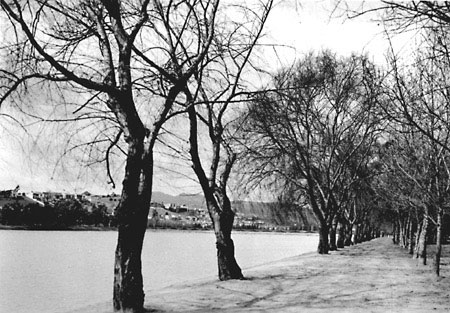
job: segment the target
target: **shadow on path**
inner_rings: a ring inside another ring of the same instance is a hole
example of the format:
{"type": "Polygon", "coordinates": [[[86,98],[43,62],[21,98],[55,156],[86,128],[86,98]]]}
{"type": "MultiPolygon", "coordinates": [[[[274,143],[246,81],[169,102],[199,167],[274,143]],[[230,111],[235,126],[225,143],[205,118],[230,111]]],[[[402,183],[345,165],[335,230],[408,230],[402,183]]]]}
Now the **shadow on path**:
{"type": "MultiPolygon", "coordinates": [[[[333,252],[329,255],[310,254],[284,260],[245,273],[249,279],[240,281],[212,282],[174,286],[148,295],[146,305],[160,312],[364,312],[450,312],[450,280],[446,278],[437,280],[429,267],[420,266],[402,249],[392,244],[389,238],[382,238],[333,252]]],[[[443,275],[449,277],[450,271],[447,265],[442,268],[443,275]]],[[[448,264],[448,259],[444,259],[443,263],[448,264]]]]}

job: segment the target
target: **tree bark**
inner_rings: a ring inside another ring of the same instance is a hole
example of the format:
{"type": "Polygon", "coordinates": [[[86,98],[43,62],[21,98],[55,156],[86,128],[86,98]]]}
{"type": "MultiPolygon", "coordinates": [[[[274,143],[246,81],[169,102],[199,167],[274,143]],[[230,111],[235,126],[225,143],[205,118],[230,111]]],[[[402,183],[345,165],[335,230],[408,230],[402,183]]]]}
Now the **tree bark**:
{"type": "Polygon", "coordinates": [[[354,224],[352,228],[351,242],[353,246],[354,245],[358,243],[358,225],[354,224]]]}
{"type": "Polygon", "coordinates": [[[344,248],[345,236],[345,229],[344,225],[340,222],[339,221],[337,228],[337,248],[344,248]]]}
{"type": "Polygon", "coordinates": [[[398,220],[394,223],[393,236],[393,241],[394,243],[399,245],[400,243],[400,225],[398,220]]]}
{"type": "Polygon", "coordinates": [[[406,234],[407,236],[406,226],[406,222],[402,217],[399,221],[399,229],[398,227],[399,233],[399,244],[402,248],[406,248],[407,246],[407,241],[406,234]]]}
{"type": "Polygon", "coordinates": [[[124,312],[143,312],[144,299],[141,256],[142,247],[145,230],[145,224],[141,220],[124,225],[119,226],[118,237],[118,242],[115,254],[114,283],[114,310],[124,312]]]}
{"type": "Polygon", "coordinates": [[[428,218],[428,211],[424,212],[423,220],[421,230],[419,237],[418,245],[417,250],[417,257],[419,260],[419,264],[426,265],[427,261],[427,244],[426,242],[427,238],[428,218]]]}
{"type": "Polygon", "coordinates": [[[318,253],[321,254],[328,254],[329,250],[329,226],[325,223],[320,223],[319,226],[319,236],[318,253]]]}
{"type": "Polygon", "coordinates": [[[151,178],[152,164],[148,164],[144,172],[142,165],[144,156],[143,145],[143,138],[138,139],[133,139],[128,142],[128,152],[127,161],[122,193],[121,201],[116,209],[116,215],[118,223],[118,239],[115,254],[113,304],[115,311],[139,313],[143,311],[144,298],[141,255],[144,237],[146,229],[151,195],[151,178]]]}
{"type": "Polygon", "coordinates": [[[337,249],[336,237],[337,231],[337,218],[335,217],[332,222],[330,229],[329,238],[329,250],[332,251],[336,251],[337,249]]]}
{"type": "Polygon", "coordinates": [[[409,220],[408,233],[408,238],[409,236],[408,243],[408,253],[412,255],[413,254],[414,246],[414,229],[413,231],[414,227],[413,219],[412,216],[409,220]]]}
{"type": "Polygon", "coordinates": [[[240,268],[235,258],[235,252],[234,243],[231,237],[231,232],[235,215],[231,208],[223,209],[219,214],[217,209],[210,210],[214,212],[210,215],[213,222],[216,239],[216,243],[218,267],[218,271],[219,279],[223,281],[233,279],[243,279],[244,277],[240,268]]]}
{"type": "Polygon", "coordinates": [[[442,219],[443,211],[441,207],[438,208],[437,217],[437,223],[436,244],[436,251],[435,255],[434,264],[433,263],[435,273],[438,277],[440,274],[440,263],[442,247],[442,219]]]}
{"type": "MultiPolygon", "coordinates": [[[[413,258],[418,258],[418,254],[419,244],[420,235],[422,227],[422,223],[419,223],[418,221],[418,223],[415,234],[414,241],[415,239],[414,249],[413,258]]],[[[423,223],[423,220],[422,221],[423,223]]]]}
{"type": "Polygon", "coordinates": [[[348,223],[345,228],[345,239],[344,244],[345,246],[349,246],[352,245],[352,241],[351,240],[352,236],[352,232],[353,226],[352,224],[348,223]]]}

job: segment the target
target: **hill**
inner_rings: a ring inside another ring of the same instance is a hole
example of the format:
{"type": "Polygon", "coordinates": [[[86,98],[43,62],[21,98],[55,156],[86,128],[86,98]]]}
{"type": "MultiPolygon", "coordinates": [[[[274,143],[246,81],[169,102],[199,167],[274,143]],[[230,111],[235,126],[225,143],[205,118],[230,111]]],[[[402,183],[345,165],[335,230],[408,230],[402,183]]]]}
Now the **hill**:
{"type": "MultiPolygon", "coordinates": [[[[255,216],[268,222],[280,225],[289,225],[294,224],[303,225],[308,227],[313,226],[317,226],[317,222],[311,211],[306,207],[299,211],[298,208],[289,208],[285,206],[281,206],[277,203],[273,203],[250,201],[244,201],[238,200],[232,202],[232,206],[235,211],[246,216],[255,216]]],[[[181,194],[177,196],[169,195],[162,192],[154,192],[152,198],[152,202],[165,203],[172,203],[178,205],[186,205],[191,208],[206,208],[205,200],[202,194],[181,194]]]]}
{"type": "Polygon", "coordinates": [[[176,196],[166,194],[162,192],[153,192],[152,197],[152,202],[165,203],[172,203],[178,205],[186,205],[191,208],[206,208],[206,204],[203,195],[199,194],[185,194],[183,193],[176,196]]]}
{"type": "Polygon", "coordinates": [[[302,207],[300,210],[298,207],[283,205],[273,202],[261,202],[243,201],[239,200],[237,201],[233,201],[233,209],[237,212],[241,213],[247,216],[256,216],[269,222],[279,225],[292,225],[296,224],[305,228],[310,229],[312,225],[317,228],[318,224],[314,215],[308,207],[302,207]]]}

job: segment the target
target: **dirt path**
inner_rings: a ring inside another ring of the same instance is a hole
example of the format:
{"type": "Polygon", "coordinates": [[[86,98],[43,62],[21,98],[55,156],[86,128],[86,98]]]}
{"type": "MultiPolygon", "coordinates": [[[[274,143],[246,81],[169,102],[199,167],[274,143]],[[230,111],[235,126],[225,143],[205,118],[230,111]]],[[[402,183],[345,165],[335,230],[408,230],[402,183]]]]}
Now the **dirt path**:
{"type": "Polygon", "coordinates": [[[292,258],[243,272],[249,280],[220,282],[200,282],[178,286],[174,286],[155,292],[147,293],[146,306],[155,312],[450,312],[450,268],[447,257],[443,259],[442,278],[437,280],[428,266],[420,266],[403,250],[393,245],[390,239],[382,238],[333,252],[329,255],[310,254],[292,258]]]}

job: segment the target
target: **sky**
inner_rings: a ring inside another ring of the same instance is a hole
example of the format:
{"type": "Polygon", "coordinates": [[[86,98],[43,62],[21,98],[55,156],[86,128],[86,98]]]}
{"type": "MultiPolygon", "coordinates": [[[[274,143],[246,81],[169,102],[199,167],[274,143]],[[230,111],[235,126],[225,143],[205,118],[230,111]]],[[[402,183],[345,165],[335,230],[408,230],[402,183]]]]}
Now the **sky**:
{"type": "MultiPolygon", "coordinates": [[[[266,28],[267,36],[264,41],[278,44],[277,53],[267,58],[268,65],[274,68],[291,64],[305,54],[312,50],[329,49],[339,55],[345,56],[354,53],[366,53],[373,62],[381,65],[385,63],[386,52],[389,47],[389,43],[384,33],[383,25],[374,20],[375,16],[365,16],[354,19],[345,18],[340,10],[335,10],[335,1],[302,1],[300,5],[289,1],[285,1],[275,7],[270,16],[266,28]],[[333,10],[335,17],[331,17],[333,10]]],[[[116,183],[117,187],[113,189],[107,184],[104,169],[99,167],[87,168],[81,166],[75,162],[65,165],[65,174],[61,175],[55,172],[55,165],[59,161],[57,145],[50,144],[37,147],[37,143],[29,140],[19,131],[13,121],[2,118],[0,130],[0,190],[12,189],[19,185],[22,191],[55,191],[71,193],[80,193],[86,190],[93,193],[102,194],[114,192],[120,194],[120,178],[116,183]]],[[[174,194],[199,192],[200,190],[194,179],[188,179],[175,175],[168,170],[155,169],[154,190],[174,194]]],[[[407,36],[392,38],[396,51],[403,51],[412,37],[407,36]]],[[[57,143],[57,134],[51,134],[43,132],[50,142],[57,143]]],[[[351,6],[359,6],[361,2],[351,1],[351,6]]],[[[170,168],[170,164],[165,164],[161,158],[163,168],[170,168]]],[[[34,127],[32,132],[38,132],[42,130],[34,127]]],[[[376,5],[376,2],[368,1],[370,5],[376,5]]],[[[6,108],[1,108],[0,113],[5,112],[6,108]]],[[[0,27],[5,21],[0,19],[0,27]]],[[[123,173],[116,173],[119,178],[123,173]]]]}

